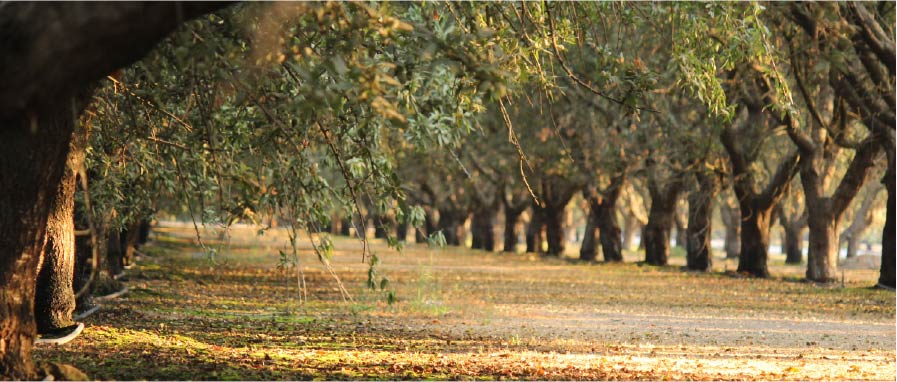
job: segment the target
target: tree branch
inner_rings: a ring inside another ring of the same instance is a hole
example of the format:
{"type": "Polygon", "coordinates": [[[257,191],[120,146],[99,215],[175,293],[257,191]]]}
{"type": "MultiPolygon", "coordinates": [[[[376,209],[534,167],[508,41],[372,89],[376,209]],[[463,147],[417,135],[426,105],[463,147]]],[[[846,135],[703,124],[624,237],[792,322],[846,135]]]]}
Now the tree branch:
{"type": "Polygon", "coordinates": [[[875,161],[882,150],[882,146],[876,134],[872,134],[864,140],[847,169],[845,174],[831,198],[832,211],[836,217],[840,217],[853,199],[865,183],[872,167],[875,165],[875,161]]]}
{"type": "Polygon", "coordinates": [[[0,43],[0,103],[0,115],[9,115],[42,106],[55,104],[70,97],[93,82],[120,68],[139,60],[161,40],[187,20],[224,7],[228,3],[214,2],[139,2],[98,3],[66,2],[52,3],[17,2],[4,4],[0,14],[0,35],[4,36],[0,43]]]}

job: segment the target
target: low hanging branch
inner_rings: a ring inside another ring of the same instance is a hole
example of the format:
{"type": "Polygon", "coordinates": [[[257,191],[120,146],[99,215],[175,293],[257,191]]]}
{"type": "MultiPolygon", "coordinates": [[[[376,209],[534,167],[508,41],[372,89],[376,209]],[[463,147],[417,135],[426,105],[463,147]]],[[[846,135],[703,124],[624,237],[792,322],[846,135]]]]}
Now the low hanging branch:
{"type": "Polygon", "coordinates": [[[573,80],[577,84],[585,88],[596,95],[623,106],[630,107],[636,110],[642,110],[657,113],[657,111],[653,109],[626,104],[625,101],[611,96],[594,87],[594,86],[577,75],[568,64],[561,53],[557,43],[555,26],[553,17],[551,13],[550,8],[547,4],[543,4],[547,15],[549,27],[550,39],[553,54],[560,64],[562,68],[569,78],[573,80]]]}

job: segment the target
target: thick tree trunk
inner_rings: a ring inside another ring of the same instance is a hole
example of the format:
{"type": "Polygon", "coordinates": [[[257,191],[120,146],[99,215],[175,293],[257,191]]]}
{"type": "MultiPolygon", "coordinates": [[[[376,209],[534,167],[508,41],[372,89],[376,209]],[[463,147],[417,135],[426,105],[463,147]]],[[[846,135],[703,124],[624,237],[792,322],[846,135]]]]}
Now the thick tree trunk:
{"type": "Polygon", "coordinates": [[[482,249],[490,252],[494,251],[495,245],[494,229],[496,213],[495,209],[485,208],[473,212],[471,224],[472,244],[472,249],[482,249]]]}
{"type": "Polygon", "coordinates": [[[600,231],[599,234],[602,250],[605,262],[623,262],[622,248],[621,230],[617,223],[615,212],[615,204],[607,205],[611,202],[606,202],[598,209],[597,220],[597,224],[600,231]]]}
{"type": "Polygon", "coordinates": [[[138,245],[141,246],[148,242],[149,236],[151,229],[151,224],[148,218],[140,219],[139,232],[138,241],[138,245]]]}
{"type": "Polygon", "coordinates": [[[563,206],[559,208],[546,208],[545,213],[546,241],[548,246],[546,254],[552,256],[562,256],[565,250],[565,229],[564,225],[566,213],[565,209],[563,206]]]}
{"type": "Polygon", "coordinates": [[[802,246],[804,228],[803,224],[799,225],[791,224],[783,224],[783,245],[786,256],[785,264],[801,264],[803,261],[803,250],[802,246]]]}
{"type": "Polygon", "coordinates": [[[829,213],[830,208],[818,208],[808,205],[809,246],[808,251],[814,255],[808,257],[807,271],[806,273],[807,279],[819,282],[836,282],[837,275],[838,253],[838,227],[837,220],[829,213]]]}
{"type": "Polygon", "coordinates": [[[4,85],[0,90],[0,376],[9,379],[39,379],[30,355],[35,331],[33,304],[38,267],[52,202],[63,173],[74,123],[82,108],[71,99],[86,91],[90,83],[140,58],[171,31],[186,20],[220,7],[222,3],[117,3],[113,4],[55,3],[23,3],[4,4],[0,17],[0,35],[4,36],[0,58],[0,78],[4,78],[4,85]]]}
{"type": "Polygon", "coordinates": [[[350,218],[342,218],[340,221],[340,234],[344,236],[351,236],[351,234],[352,222],[350,218]]]}
{"type": "Polygon", "coordinates": [[[374,229],[374,237],[379,239],[383,239],[387,238],[388,234],[388,222],[384,219],[378,217],[374,217],[373,221],[374,229]]]}
{"type": "MultiPolygon", "coordinates": [[[[649,221],[644,230],[644,235],[646,258],[646,263],[659,266],[667,265],[669,258],[669,249],[670,233],[673,222],[670,220],[669,223],[663,223],[658,221],[656,216],[653,224],[649,221]]],[[[672,215],[668,218],[672,220],[672,215]]]]}
{"type": "Polygon", "coordinates": [[[461,242],[460,229],[463,225],[466,219],[466,213],[462,211],[451,208],[439,209],[439,221],[438,226],[444,237],[447,245],[458,246],[462,244],[461,242]]]}
{"type": "Polygon", "coordinates": [[[545,224],[544,212],[538,206],[533,205],[531,218],[526,230],[526,253],[541,253],[543,249],[543,245],[545,224]]]}
{"type": "Polygon", "coordinates": [[[589,202],[590,206],[582,241],[579,259],[583,261],[597,261],[598,245],[598,233],[597,212],[594,207],[593,208],[589,202]]]}
{"type": "Polygon", "coordinates": [[[768,277],[769,273],[767,264],[770,226],[772,218],[772,207],[768,206],[764,208],[743,200],[740,207],[741,215],[741,246],[739,259],[738,272],[747,274],[757,277],[768,277]]]}
{"type": "Polygon", "coordinates": [[[399,222],[396,228],[396,233],[397,239],[399,242],[403,242],[407,241],[408,230],[409,224],[406,222],[399,222]]]}
{"type": "Polygon", "coordinates": [[[122,253],[122,264],[125,266],[129,266],[133,264],[134,253],[138,243],[140,231],[140,220],[129,223],[120,238],[122,241],[121,247],[122,253]]]}
{"type": "Polygon", "coordinates": [[[51,207],[51,211],[47,224],[43,261],[38,272],[35,300],[35,315],[38,332],[42,334],[53,334],[74,324],[72,316],[76,304],[73,286],[75,253],[74,232],[74,200],[77,176],[77,171],[82,167],[86,140],[86,129],[78,128],[73,134],[73,138],[64,173],[51,207]]]}
{"type": "Polygon", "coordinates": [[[670,233],[674,224],[676,204],[680,188],[678,183],[669,186],[664,190],[659,189],[655,186],[649,187],[652,200],[648,224],[645,226],[644,235],[646,258],[646,264],[662,266],[668,264],[669,252],[670,233]]]}
{"type": "MultiPolygon", "coordinates": [[[[76,111],[69,107],[62,107],[56,112],[30,113],[17,116],[0,117],[0,212],[0,376],[11,379],[34,379],[38,377],[31,359],[31,351],[36,329],[34,315],[35,282],[43,248],[48,219],[64,172],[76,111]]],[[[64,105],[72,105],[71,100],[64,105]]]]}
{"type": "Polygon", "coordinates": [[[688,199],[687,246],[687,268],[692,270],[709,271],[712,266],[712,250],[711,245],[713,201],[719,191],[719,180],[713,175],[701,173],[696,175],[698,181],[697,188],[689,194],[688,199]]]}
{"type": "Polygon", "coordinates": [[[522,210],[516,210],[505,206],[504,211],[505,219],[504,223],[503,246],[503,252],[515,253],[518,242],[518,238],[517,225],[520,219],[520,215],[522,214],[522,210]]]}
{"type": "Polygon", "coordinates": [[[124,253],[122,247],[121,232],[116,229],[110,229],[108,232],[105,261],[105,269],[104,269],[109,276],[114,276],[120,274],[123,270],[123,257],[124,253]]]}

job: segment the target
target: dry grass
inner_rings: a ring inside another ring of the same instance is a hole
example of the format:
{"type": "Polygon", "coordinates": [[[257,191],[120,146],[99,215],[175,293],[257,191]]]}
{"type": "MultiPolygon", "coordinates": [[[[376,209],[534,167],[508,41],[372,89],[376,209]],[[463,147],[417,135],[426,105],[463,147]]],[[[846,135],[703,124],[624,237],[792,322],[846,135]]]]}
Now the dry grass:
{"type": "Polygon", "coordinates": [[[332,264],[355,300],[343,303],[332,278],[316,262],[304,242],[304,272],[309,286],[307,303],[298,302],[294,277],[276,269],[286,234],[274,230],[258,238],[253,230],[234,230],[230,248],[222,249],[214,266],[191,242],[191,230],[170,228],[157,231],[157,240],[145,250],[151,255],[130,273],[131,295],[106,304],[101,312],[89,318],[83,335],[65,347],[37,350],[37,358],[70,363],[100,379],[674,379],[720,380],[793,379],[895,379],[894,292],[869,289],[877,275],[871,270],[846,270],[846,288],[797,282],[801,267],[773,266],[774,279],[762,280],[683,272],[677,267],[658,268],[626,264],[585,264],[513,254],[492,254],[455,248],[433,249],[410,244],[400,255],[375,242],[374,249],[383,262],[378,271],[388,277],[399,302],[387,305],[385,292],[365,290],[367,267],[361,261],[358,241],[338,237],[332,264]]]}

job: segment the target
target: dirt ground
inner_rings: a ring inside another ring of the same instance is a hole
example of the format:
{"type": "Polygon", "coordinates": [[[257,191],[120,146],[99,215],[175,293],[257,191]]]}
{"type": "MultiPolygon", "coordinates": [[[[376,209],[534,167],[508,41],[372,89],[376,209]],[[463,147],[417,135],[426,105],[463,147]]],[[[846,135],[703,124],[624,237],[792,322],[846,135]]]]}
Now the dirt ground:
{"type": "MultiPolygon", "coordinates": [[[[203,241],[218,251],[213,265],[207,252],[196,247],[192,230],[172,227],[156,229],[155,240],[143,250],[147,253],[128,274],[129,295],[104,303],[101,311],[85,320],[87,327],[79,338],[65,346],[37,349],[36,358],[72,364],[98,379],[582,379],[799,380],[818,379],[895,380],[895,293],[871,288],[878,272],[868,269],[845,269],[845,288],[799,282],[804,267],[782,265],[774,257],[771,280],[742,278],[722,271],[734,269],[737,263],[718,259],[712,274],[682,272],[683,258],[673,256],[673,266],[660,268],[632,264],[591,264],[519,254],[504,254],[410,244],[399,254],[374,240],[371,247],[381,261],[374,281],[389,277],[384,291],[367,290],[368,267],[361,260],[361,245],[356,239],[334,238],[335,250],[329,263],[353,298],[344,302],[333,278],[311,252],[308,240],[302,241],[301,265],[308,289],[301,301],[295,271],[280,268],[280,250],[288,251],[285,232],[276,229],[257,237],[254,229],[235,229],[227,246],[205,233],[203,241]],[[398,301],[386,302],[390,291],[398,301]]],[[[638,253],[630,253],[626,261],[638,261],[638,253]]]]}

